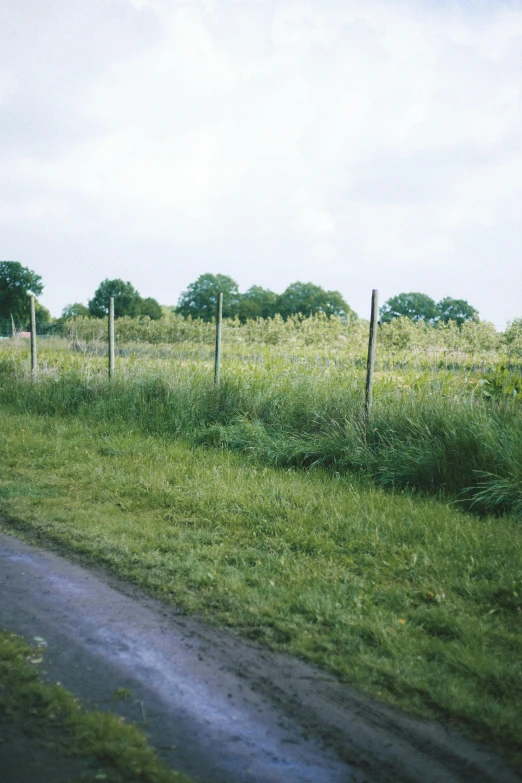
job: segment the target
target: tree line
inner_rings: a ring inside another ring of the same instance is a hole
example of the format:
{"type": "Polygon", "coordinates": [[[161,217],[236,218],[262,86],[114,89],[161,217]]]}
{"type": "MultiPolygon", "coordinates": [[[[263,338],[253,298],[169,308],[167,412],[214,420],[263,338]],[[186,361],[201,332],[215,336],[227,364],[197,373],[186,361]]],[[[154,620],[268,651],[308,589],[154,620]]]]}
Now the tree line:
{"type": "MultiPolygon", "coordinates": [[[[358,316],[338,291],[328,291],[312,283],[294,282],[280,294],[256,285],[240,294],[237,282],[227,275],[206,273],[189,285],[179,298],[177,306],[163,307],[152,297],[143,298],[130,282],[117,279],[102,281],[87,304],[76,303],[65,306],[59,321],[80,317],[102,318],[108,316],[109,298],[114,297],[116,317],[147,318],[158,320],[170,311],[185,317],[210,322],[215,318],[218,294],[224,293],[223,314],[225,318],[237,319],[242,323],[260,318],[267,319],[279,315],[284,319],[297,315],[308,317],[318,314],[340,317],[343,322],[355,321],[358,316]]],[[[478,311],[465,300],[446,297],[437,303],[426,294],[413,292],[399,294],[387,300],[379,311],[381,323],[387,323],[399,317],[430,324],[454,322],[460,325],[469,320],[479,321],[478,311]]],[[[29,292],[36,297],[42,293],[44,287],[40,275],[17,262],[0,261],[0,319],[14,319],[19,327],[26,328],[29,320],[29,292]]],[[[52,321],[50,312],[37,302],[37,320],[44,324],[52,321]]]]}

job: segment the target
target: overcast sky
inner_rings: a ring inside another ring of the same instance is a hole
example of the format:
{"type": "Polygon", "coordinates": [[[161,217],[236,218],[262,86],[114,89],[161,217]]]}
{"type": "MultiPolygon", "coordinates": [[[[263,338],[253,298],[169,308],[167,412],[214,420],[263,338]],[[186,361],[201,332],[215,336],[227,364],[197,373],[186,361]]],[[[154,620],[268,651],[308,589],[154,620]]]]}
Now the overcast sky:
{"type": "Polygon", "coordinates": [[[204,272],[230,274],[243,290],[256,283],[279,292],[296,279],[339,290],[358,314],[368,316],[371,288],[379,288],[381,301],[406,290],[466,299],[499,328],[522,313],[522,0],[410,0],[184,0],[0,0],[0,260],[17,260],[41,274],[46,288],[40,300],[57,316],[68,302],[86,302],[104,277],[129,279],[142,294],[173,305],[187,285],[204,272]]]}

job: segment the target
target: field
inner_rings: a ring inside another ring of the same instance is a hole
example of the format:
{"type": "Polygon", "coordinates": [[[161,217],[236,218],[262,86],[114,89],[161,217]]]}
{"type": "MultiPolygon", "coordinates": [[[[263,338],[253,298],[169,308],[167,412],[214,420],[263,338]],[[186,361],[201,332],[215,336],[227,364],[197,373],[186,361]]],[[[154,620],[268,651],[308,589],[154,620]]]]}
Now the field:
{"type": "Polygon", "coordinates": [[[503,340],[485,323],[437,330],[402,322],[380,331],[372,418],[366,426],[363,409],[367,325],[314,320],[226,326],[221,386],[215,390],[212,375],[212,326],[171,319],[168,333],[153,334],[161,327],[118,321],[117,379],[108,384],[102,326],[79,322],[66,334],[40,341],[38,381],[31,381],[27,342],[6,340],[0,344],[0,402],[2,406],[0,509],[10,528],[81,553],[172,602],[265,643],[307,658],[381,699],[456,722],[514,757],[522,753],[522,629],[522,561],[521,557],[522,457],[521,358],[518,337],[503,340]]]}

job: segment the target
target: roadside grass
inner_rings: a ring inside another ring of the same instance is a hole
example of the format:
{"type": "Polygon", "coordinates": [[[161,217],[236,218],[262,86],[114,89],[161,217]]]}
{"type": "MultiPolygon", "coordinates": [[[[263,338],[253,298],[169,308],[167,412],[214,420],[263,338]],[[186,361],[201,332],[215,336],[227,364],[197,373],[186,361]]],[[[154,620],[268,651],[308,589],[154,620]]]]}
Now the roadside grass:
{"type": "Polygon", "coordinates": [[[125,415],[115,422],[21,413],[3,405],[0,438],[0,510],[3,528],[80,554],[183,609],[263,643],[311,661],[379,699],[425,715],[445,717],[522,764],[522,529],[514,517],[475,516],[418,493],[385,492],[365,476],[339,475],[319,469],[304,471],[275,469],[226,450],[209,449],[159,435],[145,435],[138,422],[132,427],[125,415]]]}
{"type": "MultiPolygon", "coordinates": [[[[14,727],[12,742],[16,743],[18,726],[23,738],[23,752],[30,752],[32,760],[40,759],[43,766],[47,762],[55,769],[70,768],[75,781],[103,780],[107,783],[191,783],[186,776],[170,770],[158,759],[141,731],[135,726],[122,723],[122,719],[113,713],[84,710],[76,698],[62,686],[43,682],[37,669],[44,664],[44,652],[42,645],[30,646],[19,636],[0,630],[0,726],[9,724],[7,743],[14,727]]],[[[9,745],[10,752],[23,766],[23,760],[16,748],[9,745]]]]}
{"type": "Polygon", "coordinates": [[[313,363],[310,358],[295,362],[266,351],[262,364],[230,360],[217,393],[214,387],[210,365],[197,361],[146,360],[133,354],[119,362],[117,379],[109,385],[103,359],[45,346],[42,350],[39,383],[32,383],[27,372],[26,350],[0,349],[0,401],[18,410],[51,415],[79,417],[96,423],[116,421],[149,434],[182,437],[191,442],[242,451],[258,463],[281,467],[322,467],[334,472],[365,472],[379,487],[415,489],[458,501],[478,513],[511,513],[522,517],[522,408],[516,395],[500,392],[494,400],[483,377],[475,371],[460,373],[438,370],[378,372],[370,427],[365,426],[363,407],[364,371],[357,365],[313,363]]]}

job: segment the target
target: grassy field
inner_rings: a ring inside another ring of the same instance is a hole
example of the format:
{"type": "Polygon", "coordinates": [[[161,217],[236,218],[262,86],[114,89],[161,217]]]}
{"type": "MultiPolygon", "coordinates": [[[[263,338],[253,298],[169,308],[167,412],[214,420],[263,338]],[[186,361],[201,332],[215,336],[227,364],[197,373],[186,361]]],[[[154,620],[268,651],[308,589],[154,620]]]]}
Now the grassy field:
{"type": "Polygon", "coordinates": [[[33,765],[38,763],[47,781],[54,772],[61,780],[67,770],[70,775],[67,780],[84,781],[104,780],[108,783],[191,783],[186,776],[169,770],[158,759],[137,727],[125,724],[113,713],[84,710],[72,694],[59,685],[43,683],[38,671],[45,663],[45,641],[38,638],[33,647],[17,636],[0,630],[0,727],[6,726],[10,752],[23,770],[24,754],[28,755],[33,765]]]}
{"type": "Polygon", "coordinates": [[[112,385],[107,384],[103,342],[53,341],[42,344],[38,384],[30,383],[27,345],[0,345],[0,401],[23,410],[63,416],[73,415],[91,421],[118,421],[147,433],[184,438],[196,443],[243,451],[256,463],[282,467],[323,467],[338,473],[352,472],[369,474],[378,486],[427,492],[452,499],[479,513],[522,513],[522,370],[518,359],[493,351],[486,339],[482,350],[470,338],[467,353],[464,344],[435,344],[431,353],[421,341],[433,336],[414,325],[403,325],[404,330],[414,328],[414,344],[401,348],[383,334],[379,351],[372,418],[367,427],[363,415],[364,375],[363,332],[359,326],[351,326],[347,336],[342,332],[329,334],[328,322],[318,321],[317,335],[311,326],[281,344],[270,346],[233,341],[225,345],[221,387],[217,394],[212,383],[212,348],[204,342],[176,344],[120,343],[117,379],[112,385]]]}
{"type": "Polygon", "coordinates": [[[513,517],[477,517],[431,498],[381,490],[368,477],[276,469],[256,464],[242,455],[203,447],[129,428],[126,422],[92,422],[80,418],[21,413],[4,404],[0,437],[0,509],[4,527],[83,555],[179,606],[271,646],[303,656],[381,699],[421,712],[447,718],[520,760],[522,728],[521,527],[513,517]]]}
{"type": "Polygon", "coordinates": [[[68,341],[52,339],[40,344],[38,381],[31,381],[27,343],[7,340],[0,344],[0,403],[2,407],[0,509],[8,528],[84,555],[167,600],[250,637],[310,660],[383,700],[454,721],[520,761],[522,754],[522,526],[522,375],[517,352],[501,353],[497,338],[481,325],[435,334],[411,324],[399,324],[394,334],[381,332],[372,419],[366,427],[363,415],[365,326],[357,323],[348,330],[320,319],[317,323],[262,325],[250,335],[229,324],[219,391],[212,383],[211,325],[175,322],[176,329],[201,329],[200,341],[152,343],[119,341],[117,379],[108,384],[102,334],[73,334],[68,341]]]}

